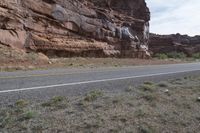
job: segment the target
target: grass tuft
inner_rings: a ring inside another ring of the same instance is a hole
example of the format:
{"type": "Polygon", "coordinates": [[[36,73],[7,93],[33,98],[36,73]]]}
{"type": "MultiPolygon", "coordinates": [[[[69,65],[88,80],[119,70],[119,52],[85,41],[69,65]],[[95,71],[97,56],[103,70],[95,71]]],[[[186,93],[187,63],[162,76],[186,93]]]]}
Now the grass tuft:
{"type": "Polygon", "coordinates": [[[143,91],[153,92],[155,88],[155,86],[154,85],[144,84],[140,86],[139,89],[143,91]]]}
{"type": "Polygon", "coordinates": [[[139,133],[155,133],[154,129],[151,127],[143,125],[140,125],[139,128],[139,133]]]}
{"type": "Polygon", "coordinates": [[[102,97],[103,96],[103,92],[101,91],[92,91],[87,94],[86,95],[84,99],[86,101],[91,102],[97,100],[97,98],[102,97]]]}
{"type": "Polygon", "coordinates": [[[25,119],[31,119],[35,117],[37,113],[32,111],[29,111],[25,113],[24,116],[25,119]]]}
{"type": "Polygon", "coordinates": [[[124,90],[127,92],[132,92],[134,89],[134,87],[132,86],[130,86],[124,90]]]}
{"type": "Polygon", "coordinates": [[[147,114],[141,109],[139,109],[134,112],[134,113],[136,117],[140,117],[140,118],[145,116],[147,114]]]}
{"type": "Polygon", "coordinates": [[[45,107],[64,107],[68,101],[67,100],[65,97],[59,96],[54,96],[53,98],[46,102],[42,103],[42,106],[45,107]]]}
{"type": "Polygon", "coordinates": [[[142,98],[149,102],[153,102],[157,100],[157,99],[156,95],[150,94],[144,94],[144,96],[142,96],[142,98]]]}
{"type": "Polygon", "coordinates": [[[23,99],[19,99],[21,100],[16,101],[15,105],[18,107],[22,107],[20,108],[28,106],[29,102],[29,101],[23,99]]]}
{"type": "Polygon", "coordinates": [[[147,85],[154,85],[154,82],[149,81],[145,81],[144,84],[147,85]]]}
{"type": "Polygon", "coordinates": [[[169,87],[169,83],[165,82],[162,82],[160,83],[156,86],[164,88],[169,87]]]}

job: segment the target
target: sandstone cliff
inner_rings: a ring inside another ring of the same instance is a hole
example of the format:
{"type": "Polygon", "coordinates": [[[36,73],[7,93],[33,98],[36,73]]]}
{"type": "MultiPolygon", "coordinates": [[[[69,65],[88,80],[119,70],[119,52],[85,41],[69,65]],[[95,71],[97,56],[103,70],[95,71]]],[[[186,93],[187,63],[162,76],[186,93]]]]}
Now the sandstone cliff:
{"type": "Polygon", "coordinates": [[[149,55],[148,51],[149,27],[150,14],[148,9],[144,0],[0,0],[0,45],[4,45],[9,47],[21,49],[28,52],[30,51],[41,52],[49,56],[58,56],[62,57],[81,56],[104,57],[116,56],[114,57],[144,57],[149,55]]]}
{"type": "Polygon", "coordinates": [[[186,55],[191,56],[192,56],[192,54],[200,52],[200,36],[197,36],[191,37],[187,35],[176,34],[168,35],[162,35],[150,34],[150,38],[149,45],[150,50],[155,54],[157,53],[161,53],[178,52],[184,52],[186,55]]]}

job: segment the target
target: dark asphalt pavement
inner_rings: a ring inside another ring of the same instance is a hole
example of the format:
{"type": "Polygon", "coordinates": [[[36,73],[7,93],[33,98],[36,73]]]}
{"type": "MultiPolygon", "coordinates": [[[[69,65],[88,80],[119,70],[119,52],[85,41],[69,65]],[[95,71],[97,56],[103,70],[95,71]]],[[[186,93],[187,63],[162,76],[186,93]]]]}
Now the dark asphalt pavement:
{"type": "Polygon", "coordinates": [[[66,96],[70,97],[84,94],[91,90],[100,89],[109,93],[124,91],[127,87],[132,86],[136,86],[145,81],[159,81],[166,80],[172,78],[179,78],[188,75],[200,75],[200,63],[192,63],[188,64],[161,65],[143,66],[111,68],[79,69],[56,69],[44,70],[26,71],[8,72],[4,72],[0,73],[0,105],[6,105],[14,103],[17,99],[28,99],[35,102],[43,100],[48,99],[54,96],[66,96]]]}

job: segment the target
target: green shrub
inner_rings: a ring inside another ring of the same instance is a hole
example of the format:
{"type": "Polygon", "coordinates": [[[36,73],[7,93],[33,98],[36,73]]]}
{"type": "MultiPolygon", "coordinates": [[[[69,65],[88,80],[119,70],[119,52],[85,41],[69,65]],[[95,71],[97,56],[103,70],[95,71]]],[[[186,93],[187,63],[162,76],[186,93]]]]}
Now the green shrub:
{"type": "Polygon", "coordinates": [[[192,58],[196,59],[200,59],[200,53],[196,53],[192,55],[192,58]]]}
{"type": "Polygon", "coordinates": [[[132,86],[130,86],[124,90],[127,92],[132,92],[134,89],[134,87],[132,86]]]}
{"type": "Polygon", "coordinates": [[[147,125],[139,125],[139,129],[138,127],[139,131],[139,133],[155,133],[155,130],[151,127],[147,125]]]}
{"type": "Polygon", "coordinates": [[[155,88],[155,86],[154,85],[144,84],[139,87],[140,89],[140,90],[144,91],[153,92],[155,88]]]}
{"type": "Polygon", "coordinates": [[[155,95],[151,94],[145,94],[142,98],[146,100],[147,101],[152,102],[158,99],[157,98],[155,95]]]}
{"type": "Polygon", "coordinates": [[[134,113],[136,117],[143,117],[147,114],[143,111],[145,110],[139,109],[134,112],[134,113]]]}
{"type": "MultiPolygon", "coordinates": [[[[171,52],[169,53],[159,53],[155,54],[155,56],[153,57],[160,59],[174,58],[175,59],[183,59],[187,57],[187,55],[185,53],[181,52],[171,52]]],[[[198,57],[198,55],[194,55],[197,57],[198,57]]],[[[200,58],[200,55],[199,56],[200,58]]]]}
{"type": "Polygon", "coordinates": [[[154,83],[150,81],[145,81],[144,84],[147,85],[154,85],[154,83]]]}
{"type": "Polygon", "coordinates": [[[46,102],[42,103],[42,106],[45,107],[56,107],[63,106],[64,107],[66,103],[67,105],[68,99],[67,98],[60,96],[54,96],[53,98],[46,102]]]}
{"type": "Polygon", "coordinates": [[[16,101],[15,105],[18,107],[23,108],[21,107],[26,107],[29,103],[29,101],[23,99],[19,99],[21,100],[16,101]]]}
{"type": "Polygon", "coordinates": [[[30,120],[31,119],[35,118],[37,116],[37,112],[33,111],[29,110],[31,111],[28,111],[24,113],[19,116],[18,121],[30,120]]]}
{"type": "Polygon", "coordinates": [[[157,85],[159,87],[163,87],[164,88],[169,87],[169,83],[165,82],[162,82],[157,85]]]}
{"type": "Polygon", "coordinates": [[[36,117],[37,113],[32,111],[27,111],[29,112],[24,113],[23,118],[24,116],[24,119],[28,120],[26,119],[31,119],[35,117],[36,117]]]}
{"type": "Polygon", "coordinates": [[[168,57],[166,54],[162,53],[157,53],[157,55],[156,53],[154,57],[160,59],[167,59],[168,57]]]}
{"type": "Polygon", "coordinates": [[[85,97],[84,100],[89,102],[94,101],[99,97],[103,96],[103,92],[99,91],[93,91],[89,92],[85,97]]]}
{"type": "Polygon", "coordinates": [[[171,53],[167,53],[167,56],[170,58],[178,59],[182,59],[187,57],[185,53],[181,52],[169,52],[171,53]]]}

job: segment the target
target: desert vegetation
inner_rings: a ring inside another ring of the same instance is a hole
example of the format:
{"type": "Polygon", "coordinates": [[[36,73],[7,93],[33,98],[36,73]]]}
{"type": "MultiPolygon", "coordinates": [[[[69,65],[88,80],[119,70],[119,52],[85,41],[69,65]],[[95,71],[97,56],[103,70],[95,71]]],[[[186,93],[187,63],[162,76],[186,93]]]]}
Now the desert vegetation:
{"type": "Polygon", "coordinates": [[[185,53],[181,52],[170,52],[168,53],[158,53],[153,56],[154,58],[161,59],[174,59],[189,60],[189,59],[192,60],[196,60],[200,59],[200,53],[195,53],[190,56],[187,56],[185,53]]]}
{"type": "Polygon", "coordinates": [[[170,53],[158,53],[154,55],[155,58],[162,59],[166,59],[170,58],[175,59],[185,59],[187,57],[186,54],[182,53],[183,52],[177,53],[179,52],[172,52],[170,53]]]}
{"type": "Polygon", "coordinates": [[[109,93],[96,89],[81,96],[73,97],[74,98],[68,97],[56,96],[48,100],[38,103],[34,103],[25,99],[18,100],[15,104],[1,108],[0,111],[0,131],[3,132],[46,132],[50,133],[61,132],[105,132],[150,133],[170,132],[193,133],[197,133],[200,128],[199,124],[200,122],[200,81],[200,77],[187,76],[180,79],[175,79],[156,83],[149,81],[145,81],[141,86],[130,86],[120,93],[109,93]]]}

